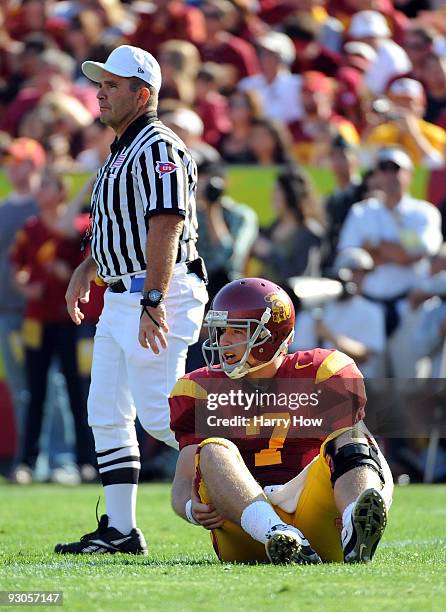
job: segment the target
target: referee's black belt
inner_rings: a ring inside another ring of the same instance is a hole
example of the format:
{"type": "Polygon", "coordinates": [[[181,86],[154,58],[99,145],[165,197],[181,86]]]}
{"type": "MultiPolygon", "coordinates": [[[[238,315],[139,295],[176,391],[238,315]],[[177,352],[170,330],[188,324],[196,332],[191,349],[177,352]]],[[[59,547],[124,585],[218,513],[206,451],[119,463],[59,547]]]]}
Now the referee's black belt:
{"type": "MultiPolygon", "coordinates": [[[[202,258],[199,257],[194,260],[185,263],[187,270],[187,274],[194,273],[203,281],[207,284],[208,279],[207,276],[207,272],[202,258]]],[[[122,279],[117,281],[109,284],[108,287],[113,293],[123,293],[128,290],[122,279]]]]}

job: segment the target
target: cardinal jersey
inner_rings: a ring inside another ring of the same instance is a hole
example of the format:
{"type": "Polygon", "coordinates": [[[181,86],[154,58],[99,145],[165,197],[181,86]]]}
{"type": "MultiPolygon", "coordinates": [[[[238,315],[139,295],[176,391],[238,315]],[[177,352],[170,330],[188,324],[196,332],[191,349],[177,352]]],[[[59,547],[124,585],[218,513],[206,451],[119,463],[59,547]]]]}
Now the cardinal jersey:
{"type": "MultiPolygon", "coordinates": [[[[217,395],[216,390],[228,389],[228,385],[238,386],[245,393],[247,389],[253,390],[249,380],[232,381],[222,372],[209,372],[205,367],[186,375],[177,382],[170,395],[171,426],[181,449],[188,445],[197,444],[207,437],[226,437],[236,444],[247,467],[261,485],[283,484],[295,476],[318,455],[322,441],[332,432],[344,427],[350,427],[364,418],[366,397],[362,375],[352,359],[336,349],[316,349],[287,355],[273,379],[267,382],[268,397],[274,397],[276,402],[265,407],[261,402],[251,402],[247,410],[239,405],[226,408],[224,416],[234,418],[220,421],[231,425],[225,429],[211,428],[205,434],[201,426],[202,422],[218,423],[218,411],[209,410],[209,398],[217,395]],[[296,407],[292,401],[297,395],[306,400],[296,407]],[[283,396],[291,401],[283,402],[283,396]]],[[[246,395],[237,395],[234,389],[234,396],[243,399],[246,395]]]]}
{"type": "Polygon", "coordinates": [[[27,300],[25,314],[26,318],[49,323],[65,323],[70,321],[66,306],[65,294],[71,272],[83,261],[79,246],[80,237],[68,237],[47,226],[40,216],[35,216],[28,219],[17,235],[11,250],[11,260],[19,270],[26,270],[29,275],[29,283],[38,283],[42,285],[43,289],[41,298],[27,300]],[[62,266],[66,276],[57,275],[57,266],[62,266]]]}

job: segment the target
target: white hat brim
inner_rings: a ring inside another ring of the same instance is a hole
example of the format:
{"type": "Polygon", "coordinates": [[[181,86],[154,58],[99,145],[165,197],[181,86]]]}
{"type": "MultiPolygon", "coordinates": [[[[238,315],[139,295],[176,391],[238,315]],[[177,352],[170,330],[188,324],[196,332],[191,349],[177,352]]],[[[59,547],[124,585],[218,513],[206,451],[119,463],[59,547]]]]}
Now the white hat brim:
{"type": "Polygon", "coordinates": [[[88,79],[94,82],[98,83],[102,80],[104,71],[118,76],[129,78],[133,76],[130,72],[126,71],[121,68],[115,68],[111,65],[108,65],[103,63],[91,61],[84,61],[81,67],[84,74],[88,79]]]}

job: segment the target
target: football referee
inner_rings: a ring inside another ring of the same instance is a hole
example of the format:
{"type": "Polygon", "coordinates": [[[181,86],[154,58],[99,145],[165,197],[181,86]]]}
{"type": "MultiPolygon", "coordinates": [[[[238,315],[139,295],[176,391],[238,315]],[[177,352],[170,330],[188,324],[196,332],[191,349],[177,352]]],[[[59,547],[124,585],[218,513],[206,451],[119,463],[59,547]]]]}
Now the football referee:
{"type": "Polygon", "coordinates": [[[115,49],[104,63],[85,61],[82,66],[84,74],[99,85],[97,95],[101,121],[111,127],[116,134],[109,157],[99,170],[92,194],[91,211],[91,255],[74,271],[66,295],[67,307],[72,320],[79,325],[84,317],[79,303],[88,301],[90,281],[94,279],[107,285],[103,310],[96,330],[88,408],[89,422],[94,434],[98,465],[105,496],[106,512],[100,519],[97,530],[72,543],[56,545],[57,553],[148,553],[144,536],[136,526],[135,510],[140,458],[134,423],[136,415],[147,432],[171,446],[177,445],[169,426],[168,394],[178,378],[184,374],[188,344],[197,341],[207,298],[204,268],[196,250],[197,226],[195,204],[197,176],[196,165],[184,143],[157,119],[157,101],[162,78],[159,64],[150,53],[135,47],[124,45],[115,49]]]}

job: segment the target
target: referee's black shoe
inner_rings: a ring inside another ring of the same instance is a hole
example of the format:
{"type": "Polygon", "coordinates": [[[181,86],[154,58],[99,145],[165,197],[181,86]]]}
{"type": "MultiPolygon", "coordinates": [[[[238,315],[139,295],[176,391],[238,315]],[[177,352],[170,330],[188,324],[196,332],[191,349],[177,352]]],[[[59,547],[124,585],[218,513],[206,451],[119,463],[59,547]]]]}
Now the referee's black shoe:
{"type": "Polygon", "coordinates": [[[140,530],[136,528],[132,529],[129,534],[125,535],[113,527],[108,527],[108,516],[104,513],[98,522],[98,527],[96,531],[87,534],[81,537],[79,541],[70,543],[58,544],[55,547],[55,552],[61,554],[103,554],[107,553],[111,554],[120,553],[148,555],[147,545],[144,536],[140,530]]]}

